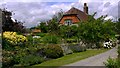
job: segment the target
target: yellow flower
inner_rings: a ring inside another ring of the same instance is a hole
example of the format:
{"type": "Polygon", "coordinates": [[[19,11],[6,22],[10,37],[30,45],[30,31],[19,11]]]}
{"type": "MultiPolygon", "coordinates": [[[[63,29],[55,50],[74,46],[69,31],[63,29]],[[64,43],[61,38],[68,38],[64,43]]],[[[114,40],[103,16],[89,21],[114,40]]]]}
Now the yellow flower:
{"type": "Polygon", "coordinates": [[[15,32],[11,32],[7,31],[9,32],[5,32],[4,31],[3,36],[7,41],[8,39],[8,42],[12,43],[10,44],[15,44],[15,45],[22,42],[22,43],[28,40],[27,39],[25,36],[21,35],[17,35],[17,33],[15,32]]]}

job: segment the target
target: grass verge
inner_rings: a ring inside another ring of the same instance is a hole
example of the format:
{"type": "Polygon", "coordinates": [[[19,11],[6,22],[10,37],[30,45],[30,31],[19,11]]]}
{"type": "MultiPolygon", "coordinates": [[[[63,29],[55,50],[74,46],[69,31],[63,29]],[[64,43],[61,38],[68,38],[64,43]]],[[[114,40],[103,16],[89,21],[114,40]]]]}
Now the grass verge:
{"type": "Polygon", "coordinates": [[[56,68],[60,66],[68,64],[79,61],[86,58],[99,54],[104,52],[108,50],[109,49],[101,49],[99,50],[88,50],[83,52],[75,53],[68,55],[64,56],[60,58],[47,61],[40,64],[34,65],[35,66],[39,66],[43,68],[51,68],[49,67],[54,68],[56,68]]]}

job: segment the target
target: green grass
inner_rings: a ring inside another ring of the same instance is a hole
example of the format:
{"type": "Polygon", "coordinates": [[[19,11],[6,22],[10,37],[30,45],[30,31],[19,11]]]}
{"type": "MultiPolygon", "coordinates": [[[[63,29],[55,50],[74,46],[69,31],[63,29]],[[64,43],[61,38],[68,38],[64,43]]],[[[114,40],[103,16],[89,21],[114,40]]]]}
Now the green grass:
{"type": "MultiPolygon", "coordinates": [[[[34,65],[35,66],[44,66],[41,68],[47,68],[48,67],[49,68],[49,66],[58,66],[58,67],[64,65],[68,64],[79,61],[86,58],[99,54],[104,52],[108,50],[109,49],[102,49],[98,50],[89,50],[82,52],[72,54],[64,56],[60,58],[47,61],[40,64],[34,65]]],[[[54,67],[52,67],[52,68],[53,68],[54,67]]]]}

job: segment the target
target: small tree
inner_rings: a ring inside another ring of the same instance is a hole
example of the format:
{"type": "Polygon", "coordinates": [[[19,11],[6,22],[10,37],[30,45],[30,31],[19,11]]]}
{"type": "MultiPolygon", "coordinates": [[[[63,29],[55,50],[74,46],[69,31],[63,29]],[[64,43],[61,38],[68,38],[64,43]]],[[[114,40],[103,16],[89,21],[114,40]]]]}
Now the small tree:
{"type": "MultiPolygon", "coordinates": [[[[113,22],[112,24],[111,20],[106,20],[108,21],[103,20],[107,17],[106,16],[102,16],[97,19],[91,18],[88,20],[88,21],[80,23],[78,27],[78,36],[80,36],[80,39],[85,42],[91,44],[89,43],[94,44],[96,44],[97,47],[101,47],[99,45],[99,43],[107,39],[108,38],[113,38],[115,35],[113,22]]],[[[94,15],[93,16],[94,18],[94,15]]]]}
{"type": "Polygon", "coordinates": [[[45,22],[41,22],[39,26],[37,27],[40,28],[43,33],[47,33],[48,32],[48,28],[45,22]]]}

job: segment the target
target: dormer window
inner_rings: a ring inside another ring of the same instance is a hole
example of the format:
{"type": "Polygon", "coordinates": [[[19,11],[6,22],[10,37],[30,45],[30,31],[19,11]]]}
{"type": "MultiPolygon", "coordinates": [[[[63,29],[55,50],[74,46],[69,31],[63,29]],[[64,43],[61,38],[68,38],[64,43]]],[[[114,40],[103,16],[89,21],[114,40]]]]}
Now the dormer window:
{"type": "Polygon", "coordinates": [[[72,20],[70,19],[66,19],[65,21],[65,25],[71,25],[72,24],[72,20]]]}

